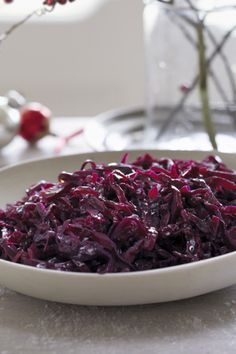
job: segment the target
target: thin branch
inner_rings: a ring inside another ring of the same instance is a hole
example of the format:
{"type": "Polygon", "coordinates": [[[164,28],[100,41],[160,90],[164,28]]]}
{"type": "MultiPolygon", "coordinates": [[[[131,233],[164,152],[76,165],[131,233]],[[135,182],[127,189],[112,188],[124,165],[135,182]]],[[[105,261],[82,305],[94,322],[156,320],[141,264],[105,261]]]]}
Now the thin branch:
{"type": "Polygon", "coordinates": [[[199,13],[195,6],[193,5],[191,0],[186,0],[186,2],[189,6],[189,7],[195,15],[197,23],[199,23],[200,19],[199,17],[199,13]]]}
{"type": "MultiPolygon", "coordinates": [[[[196,87],[198,83],[199,79],[199,75],[198,75],[193,79],[192,83],[189,88],[184,94],[177,105],[174,108],[166,119],[162,124],[158,133],[157,138],[158,140],[164,134],[169,127],[172,122],[175,118],[176,115],[180,112],[188,98],[190,94],[196,87]]],[[[208,69],[216,57],[222,49],[227,41],[230,37],[232,33],[236,30],[236,25],[235,25],[225,34],[208,59],[206,63],[208,69]]]]}
{"type": "MultiPolygon", "coordinates": [[[[189,18],[190,17],[184,14],[180,11],[181,12],[176,11],[176,12],[180,18],[184,19],[185,21],[186,22],[193,27],[196,28],[197,24],[198,23],[194,21],[189,18]]],[[[174,11],[167,9],[169,10],[165,10],[168,12],[172,13],[174,11]]]]}
{"type": "Polygon", "coordinates": [[[216,135],[215,129],[212,117],[212,113],[210,107],[209,101],[208,82],[208,67],[206,61],[206,56],[204,32],[204,24],[200,20],[198,27],[197,26],[198,42],[199,65],[199,91],[200,97],[202,104],[202,115],[203,121],[211,143],[213,148],[217,150],[216,135]]]}
{"type": "Polygon", "coordinates": [[[191,44],[195,47],[196,50],[197,48],[197,44],[195,40],[188,30],[187,31],[186,26],[184,26],[181,22],[177,21],[179,17],[173,16],[172,15],[171,20],[182,32],[184,36],[188,41],[191,44]]]}
{"type": "MultiPolygon", "coordinates": [[[[231,85],[233,93],[233,101],[235,104],[236,100],[236,83],[234,79],[234,75],[231,68],[227,58],[223,51],[220,51],[219,54],[225,66],[226,71],[229,79],[229,81],[231,85]]],[[[217,45],[217,42],[212,32],[207,28],[206,27],[206,31],[209,37],[214,45],[217,45]]]]}
{"type": "Polygon", "coordinates": [[[186,0],[187,4],[188,4],[190,9],[193,10],[193,11],[196,15],[197,19],[199,19],[199,10],[193,5],[191,0],[186,0]]]}
{"type": "Polygon", "coordinates": [[[16,30],[24,24],[35,15],[35,11],[33,11],[33,12],[29,14],[24,18],[20,21],[13,25],[2,34],[0,36],[0,44],[10,35],[16,30]]]}
{"type": "Polygon", "coordinates": [[[0,46],[4,40],[5,40],[13,33],[28,21],[34,16],[41,16],[49,12],[53,11],[53,10],[55,6],[56,5],[48,7],[49,6],[45,6],[39,9],[33,11],[18,22],[9,27],[5,32],[0,35],[0,46]]]}
{"type": "MultiPolygon", "coordinates": [[[[235,119],[235,114],[229,109],[228,104],[230,104],[231,103],[228,98],[225,92],[223,86],[222,88],[221,83],[218,79],[213,70],[209,69],[209,73],[222,99],[226,104],[225,108],[228,114],[232,117],[234,122],[236,122],[235,119]]],[[[185,26],[180,22],[178,22],[178,17],[172,15],[171,20],[182,32],[184,36],[187,40],[195,49],[196,50],[198,50],[198,47],[196,42],[193,37],[189,32],[185,26]]],[[[217,43],[216,41],[215,46],[217,43]]]]}
{"type": "MultiPolygon", "coordinates": [[[[231,114],[231,112],[232,111],[228,110],[228,105],[231,104],[231,103],[228,98],[222,86],[220,81],[217,77],[212,70],[209,70],[209,73],[212,79],[213,80],[217,90],[222,98],[222,100],[226,103],[226,107],[225,108],[228,112],[228,114],[231,114]]],[[[235,121],[235,116],[233,116],[233,117],[235,121]]]]}

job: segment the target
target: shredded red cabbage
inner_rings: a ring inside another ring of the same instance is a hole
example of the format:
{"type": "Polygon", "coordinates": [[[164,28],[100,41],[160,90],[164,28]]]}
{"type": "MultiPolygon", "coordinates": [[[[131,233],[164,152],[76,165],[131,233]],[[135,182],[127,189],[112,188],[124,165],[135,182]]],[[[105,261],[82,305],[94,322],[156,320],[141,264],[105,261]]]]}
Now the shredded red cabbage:
{"type": "Polygon", "coordinates": [[[132,163],[127,163],[127,154],[120,163],[107,164],[97,164],[92,161],[86,161],[81,168],[73,173],[63,172],[58,176],[58,183],[41,182],[28,189],[24,198],[14,204],[8,205],[5,210],[0,210],[0,258],[5,260],[42,268],[67,271],[100,273],[123,272],[146,270],[172,266],[214,257],[236,250],[236,172],[228,168],[218,157],[210,156],[201,162],[189,160],[185,161],[166,158],[157,159],[145,153],[132,163]]]}

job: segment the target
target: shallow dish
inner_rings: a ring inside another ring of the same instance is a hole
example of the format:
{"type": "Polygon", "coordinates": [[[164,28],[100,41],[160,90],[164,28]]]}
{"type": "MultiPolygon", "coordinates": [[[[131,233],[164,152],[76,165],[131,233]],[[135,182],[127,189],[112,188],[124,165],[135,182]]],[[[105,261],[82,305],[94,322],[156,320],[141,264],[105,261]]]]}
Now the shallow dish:
{"type": "MultiPolygon", "coordinates": [[[[0,283],[5,286],[20,293],[46,300],[85,305],[129,305],[153,303],[177,300],[195,296],[218,290],[236,283],[235,269],[236,265],[236,251],[222,256],[193,263],[155,270],[130,273],[108,274],[102,275],[94,274],[66,272],[40,269],[0,260],[0,283]]],[[[120,160],[122,152],[103,152],[66,156],[62,157],[31,161],[5,168],[0,171],[0,206],[4,207],[7,203],[12,202],[22,197],[27,187],[42,179],[54,181],[56,177],[62,170],[75,171],[85,159],[89,158],[99,162],[114,162],[120,160]]],[[[160,157],[164,156],[168,157],[186,159],[200,159],[206,156],[207,152],[163,151],[149,151],[154,155],[160,157]]],[[[236,169],[235,154],[220,154],[225,163],[236,169]]],[[[129,155],[131,160],[144,152],[142,151],[131,151],[129,155]]]]}

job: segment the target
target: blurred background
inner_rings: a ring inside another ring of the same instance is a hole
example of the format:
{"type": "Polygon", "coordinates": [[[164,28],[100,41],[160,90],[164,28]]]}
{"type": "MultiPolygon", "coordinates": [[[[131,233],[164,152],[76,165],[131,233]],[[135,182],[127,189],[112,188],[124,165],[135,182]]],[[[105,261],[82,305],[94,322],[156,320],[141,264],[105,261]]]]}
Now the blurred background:
{"type": "MultiPolygon", "coordinates": [[[[41,102],[49,106],[56,116],[91,116],[106,110],[123,106],[136,106],[143,105],[144,99],[144,61],[142,23],[142,0],[79,0],[74,3],[59,7],[52,13],[31,21],[16,32],[5,41],[0,48],[0,75],[1,79],[0,90],[1,95],[11,88],[21,91],[28,99],[41,102]]],[[[0,7],[0,34],[13,22],[19,19],[40,4],[41,0],[20,0],[11,5],[0,7]]]]}

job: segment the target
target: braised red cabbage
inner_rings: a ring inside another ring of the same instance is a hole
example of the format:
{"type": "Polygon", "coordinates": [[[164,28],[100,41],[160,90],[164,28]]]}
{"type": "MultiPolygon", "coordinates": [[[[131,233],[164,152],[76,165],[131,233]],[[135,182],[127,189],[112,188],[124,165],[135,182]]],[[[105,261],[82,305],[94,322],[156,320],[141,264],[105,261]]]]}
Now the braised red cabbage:
{"type": "Polygon", "coordinates": [[[178,265],[218,256],[236,250],[236,172],[230,169],[216,156],[210,156],[200,162],[191,160],[186,161],[167,158],[158,159],[145,153],[132,163],[128,163],[126,154],[120,163],[98,164],[92,161],[86,161],[81,168],[73,173],[63,172],[59,175],[57,183],[41,182],[28,189],[23,199],[11,205],[7,205],[5,210],[0,210],[0,258],[5,260],[42,268],[66,271],[102,273],[140,271],[178,265]]]}

